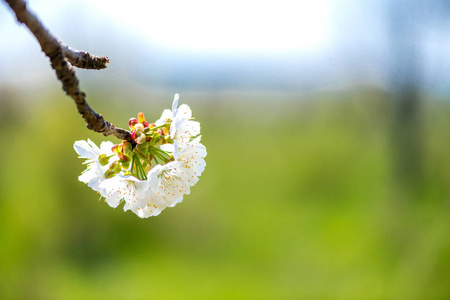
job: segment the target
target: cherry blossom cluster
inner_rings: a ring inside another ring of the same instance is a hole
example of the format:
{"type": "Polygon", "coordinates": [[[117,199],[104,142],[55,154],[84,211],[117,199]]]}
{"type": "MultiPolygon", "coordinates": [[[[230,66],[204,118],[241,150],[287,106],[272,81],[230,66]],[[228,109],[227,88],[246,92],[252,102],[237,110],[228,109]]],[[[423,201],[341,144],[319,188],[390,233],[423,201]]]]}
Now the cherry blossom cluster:
{"type": "Polygon", "coordinates": [[[116,145],[111,142],[102,142],[99,147],[89,139],[75,142],[74,147],[80,158],[86,159],[87,168],[78,179],[100,194],[111,207],[116,208],[120,203],[124,202],[124,211],[130,210],[141,218],[146,218],[160,214],[165,208],[174,206],[183,200],[183,196],[190,193],[190,188],[196,184],[206,165],[204,158],[207,154],[205,146],[201,144],[200,127],[199,122],[193,120],[191,110],[188,105],[184,104],[178,107],[179,97],[176,93],[171,110],[167,109],[162,113],[161,118],[154,123],[147,123],[143,113],[139,113],[137,118],[128,120],[135,146],[126,141],[116,145]]]}

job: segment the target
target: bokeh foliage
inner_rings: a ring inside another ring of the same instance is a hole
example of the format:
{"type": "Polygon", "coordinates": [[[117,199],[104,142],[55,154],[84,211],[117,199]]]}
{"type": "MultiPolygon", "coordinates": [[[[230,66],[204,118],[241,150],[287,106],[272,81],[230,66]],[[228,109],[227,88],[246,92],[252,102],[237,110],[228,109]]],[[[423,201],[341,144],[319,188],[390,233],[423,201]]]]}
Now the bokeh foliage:
{"type": "MultiPolygon", "coordinates": [[[[391,138],[391,105],[385,94],[375,90],[302,96],[291,94],[213,93],[209,94],[181,93],[181,103],[188,103],[202,126],[203,142],[208,150],[207,167],[201,179],[184,202],[154,218],[142,220],[130,212],[124,213],[121,207],[114,210],[98,199],[98,195],[76,179],[84,167],[71,146],[75,140],[90,138],[98,143],[107,139],[117,141],[86,130],[71,101],[60,93],[42,95],[28,103],[17,101],[14,95],[1,94],[0,123],[2,134],[0,164],[0,299],[376,299],[442,299],[450,297],[450,228],[448,220],[450,203],[450,134],[450,105],[445,102],[425,102],[423,109],[424,141],[424,173],[419,194],[410,194],[398,188],[392,171],[391,138]]],[[[172,106],[170,96],[105,94],[90,92],[88,99],[94,108],[117,126],[126,127],[128,119],[142,110],[150,120],[157,119],[164,108],[172,106]]]]}

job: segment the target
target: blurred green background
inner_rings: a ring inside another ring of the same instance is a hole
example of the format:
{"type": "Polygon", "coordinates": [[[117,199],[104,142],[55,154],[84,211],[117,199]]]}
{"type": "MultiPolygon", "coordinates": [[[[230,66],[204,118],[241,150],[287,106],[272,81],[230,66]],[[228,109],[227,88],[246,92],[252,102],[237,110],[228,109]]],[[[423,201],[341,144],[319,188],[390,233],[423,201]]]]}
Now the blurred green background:
{"type": "Polygon", "coordinates": [[[62,41],[75,48],[112,58],[108,68],[101,71],[76,70],[90,105],[116,126],[127,128],[128,120],[142,110],[148,120],[157,120],[164,109],[171,107],[174,92],[181,93],[180,102],[188,104],[202,127],[203,141],[208,151],[206,171],[183,202],[155,217],[143,220],[121,208],[112,209],[77,178],[84,168],[73,148],[75,140],[120,141],[87,130],[71,99],[65,96],[47,60],[28,31],[17,25],[8,7],[0,0],[0,167],[0,299],[408,299],[450,299],[450,134],[450,103],[448,49],[450,25],[446,20],[450,7],[445,1],[309,1],[269,1],[264,4],[248,1],[209,2],[205,1],[139,1],[132,5],[101,0],[29,0],[31,6],[62,41]]]}
{"type": "MultiPolygon", "coordinates": [[[[306,97],[279,94],[249,95],[232,93],[214,94],[186,93],[181,96],[182,103],[188,103],[202,126],[203,140],[208,149],[207,168],[199,182],[181,204],[165,210],[159,217],[140,219],[132,213],[110,208],[91,190],[76,179],[84,167],[72,147],[75,140],[90,138],[98,143],[108,139],[86,129],[71,100],[61,93],[43,93],[33,105],[23,105],[13,93],[3,95],[1,111],[2,144],[0,192],[0,294],[2,299],[356,299],[444,299],[449,296],[450,232],[448,224],[450,165],[448,150],[450,143],[448,132],[450,108],[448,103],[435,102],[424,105],[425,168],[419,194],[410,195],[398,189],[393,178],[389,128],[392,123],[389,102],[384,94],[376,90],[363,90],[338,96],[325,93],[306,97]]],[[[170,107],[172,98],[140,94],[116,95],[91,92],[90,103],[118,126],[126,127],[128,118],[143,110],[148,119],[157,119],[163,108],[170,107]]]]}

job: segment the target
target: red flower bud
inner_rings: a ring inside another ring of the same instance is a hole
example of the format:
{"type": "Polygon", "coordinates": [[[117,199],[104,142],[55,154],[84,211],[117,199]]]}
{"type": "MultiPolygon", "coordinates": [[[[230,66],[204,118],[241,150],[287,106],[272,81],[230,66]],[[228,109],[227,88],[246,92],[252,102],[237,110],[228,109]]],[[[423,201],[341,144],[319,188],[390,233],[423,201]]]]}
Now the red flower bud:
{"type": "Polygon", "coordinates": [[[129,125],[130,129],[134,130],[134,124],[135,126],[138,122],[139,121],[135,118],[130,118],[129,123],[129,125]]]}

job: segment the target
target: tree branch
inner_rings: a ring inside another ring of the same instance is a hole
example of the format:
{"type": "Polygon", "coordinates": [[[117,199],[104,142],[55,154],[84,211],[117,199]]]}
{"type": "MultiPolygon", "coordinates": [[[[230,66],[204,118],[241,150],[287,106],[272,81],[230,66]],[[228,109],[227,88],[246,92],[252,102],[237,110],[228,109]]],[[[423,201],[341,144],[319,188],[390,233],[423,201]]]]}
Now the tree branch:
{"type": "Polygon", "coordinates": [[[43,51],[49,58],[53,69],[54,69],[58,79],[62,82],[63,89],[74,101],[79,112],[87,123],[87,128],[100,133],[106,136],[113,135],[120,139],[129,141],[133,145],[135,144],[131,136],[131,133],[125,129],[117,128],[112,124],[104,120],[102,116],[94,111],[85,100],[86,94],[79,89],[79,81],[72,66],[67,62],[69,61],[73,66],[90,69],[98,69],[105,68],[110,59],[104,56],[99,57],[91,55],[87,52],[79,51],[64,45],[58,40],[45,28],[37,17],[28,10],[26,3],[22,0],[5,0],[13,10],[19,22],[25,24],[38,41],[43,51]]]}
{"type": "Polygon", "coordinates": [[[99,56],[91,55],[90,53],[78,50],[73,49],[67,45],[63,45],[63,49],[65,58],[74,66],[79,68],[90,69],[97,69],[97,70],[106,68],[108,66],[105,64],[109,63],[109,58],[105,56],[99,56]]]}

